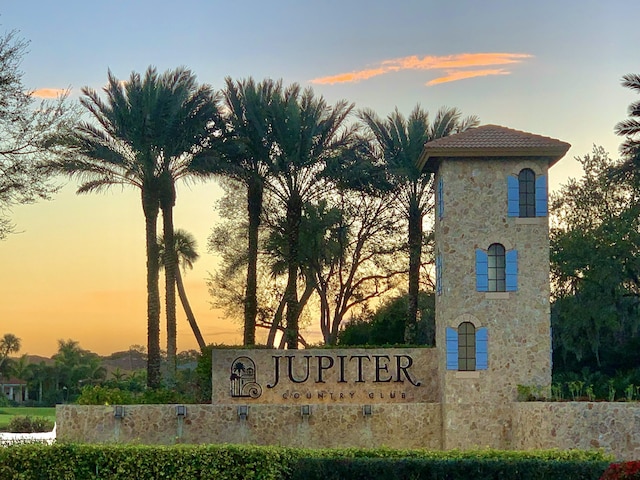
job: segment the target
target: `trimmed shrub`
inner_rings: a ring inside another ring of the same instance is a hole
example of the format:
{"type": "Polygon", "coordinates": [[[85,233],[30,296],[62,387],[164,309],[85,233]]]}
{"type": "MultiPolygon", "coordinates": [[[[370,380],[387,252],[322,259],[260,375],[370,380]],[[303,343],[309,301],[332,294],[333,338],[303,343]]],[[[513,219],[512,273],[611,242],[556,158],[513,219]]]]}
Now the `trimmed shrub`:
{"type": "Polygon", "coordinates": [[[92,386],[88,385],[82,388],[80,396],[77,398],[76,403],[82,405],[115,405],[130,404],[134,402],[133,395],[129,392],[116,387],[115,388],[98,385],[92,386]]]}
{"type": "Polygon", "coordinates": [[[600,480],[640,480],[640,461],[628,461],[630,462],[617,463],[611,464],[603,474],[600,480]]]}
{"type": "Polygon", "coordinates": [[[306,458],[299,461],[293,470],[292,480],[339,480],[343,479],[364,480],[373,478],[382,480],[427,479],[462,479],[487,480],[538,480],[553,479],[576,480],[597,480],[606,466],[606,462],[595,462],[529,459],[516,460],[512,459],[434,459],[412,458],[395,459],[385,458],[306,458]]]}
{"type": "Polygon", "coordinates": [[[54,427],[54,422],[44,417],[14,416],[10,421],[8,427],[8,431],[14,433],[35,433],[52,431],[54,427]]]}
{"type": "Polygon", "coordinates": [[[544,479],[597,480],[612,460],[601,452],[557,451],[523,452],[502,452],[495,450],[472,452],[375,449],[325,449],[320,450],[232,445],[179,445],[173,446],[61,444],[49,445],[36,444],[12,445],[0,449],[0,473],[6,478],[49,480],[74,479],[149,480],[161,478],[187,480],[256,480],[375,479],[490,479],[539,480],[544,479]]]}

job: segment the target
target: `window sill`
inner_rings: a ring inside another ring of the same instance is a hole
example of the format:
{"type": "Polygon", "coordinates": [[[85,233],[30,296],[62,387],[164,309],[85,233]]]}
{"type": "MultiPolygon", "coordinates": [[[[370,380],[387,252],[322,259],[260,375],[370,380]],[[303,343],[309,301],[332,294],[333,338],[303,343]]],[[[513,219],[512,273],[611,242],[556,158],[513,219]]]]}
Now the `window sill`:
{"type": "Polygon", "coordinates": [[[485,299],[490,300],[508,300],[510,297],[510,292],[485,292],[485,299]]]}
{"type": "Polygon", "coordinates": [[[455,378],[468,379],[477,379],[481,376],[479,371],[456,371],[455,374],[455,378]]]}
{"type": "Polygon", "coordinates": [[[515,220],[516,225],[544,225],[548,223],[548,217],[516,217],[515,220]]]}

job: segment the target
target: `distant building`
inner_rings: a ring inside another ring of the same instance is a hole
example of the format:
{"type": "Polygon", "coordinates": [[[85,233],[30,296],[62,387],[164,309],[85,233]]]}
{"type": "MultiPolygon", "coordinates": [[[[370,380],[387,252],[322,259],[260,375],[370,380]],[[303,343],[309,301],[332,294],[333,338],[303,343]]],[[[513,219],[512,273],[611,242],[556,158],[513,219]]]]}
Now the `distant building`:
{"type": "Polygon", "coordinates": [[[14,402],[21,403],[25,402],[28,398],[28,390],[26,381],[15,378],[0,378],[0,391],[5,395],[7,399],[14,402]]]}

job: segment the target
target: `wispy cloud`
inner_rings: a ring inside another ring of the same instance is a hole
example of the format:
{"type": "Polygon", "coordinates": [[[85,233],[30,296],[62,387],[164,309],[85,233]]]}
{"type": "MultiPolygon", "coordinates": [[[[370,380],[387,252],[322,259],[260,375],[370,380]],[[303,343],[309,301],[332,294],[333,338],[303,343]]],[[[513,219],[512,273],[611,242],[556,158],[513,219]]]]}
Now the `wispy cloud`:
{"type": "Polygon", "coordinates": [[[460,80],[482,76],[497,75],[509,75],[511,72],[504,69],[483,69],[481,70],[452,70],[446,71],[446,75],[434,79],[426,83],[427,86],[431,86],[443,83],[451,82],[460,80]]]}
{"type": "Polygon", "coordinates": [[[47,99],[56,98],[61,95],[65,94],[68,91],[64,89],[50,88],[40,88],[42,89],[37,89],[32,92],[32,94],[34,97],[47,99]]]}
{"type": "Polygon", "coordinates": [[[529,54],[515,53],[463,53],[454,55],[440,56],[426,56],[422,57],[412,56],[386,60],[377,65],[370,68],[313,79],[310,83],[319,84],[329,84],[357,82],[374,77],[404,70],[443,70],[446,74],[426,83],[428,86],[480,76],[495,75],[506,75],[512,73],[504,68],[491,68],[481,69],[477,67],[493,67],[520,63],[533,56],[529,54]]]}

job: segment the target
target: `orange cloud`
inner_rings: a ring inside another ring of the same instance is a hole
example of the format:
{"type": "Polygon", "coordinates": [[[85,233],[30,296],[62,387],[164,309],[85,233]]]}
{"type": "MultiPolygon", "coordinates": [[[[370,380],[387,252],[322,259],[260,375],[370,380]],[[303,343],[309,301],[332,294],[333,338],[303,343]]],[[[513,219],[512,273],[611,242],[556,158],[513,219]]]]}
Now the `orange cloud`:
{"type": "Polygon", "coordinates": [[[441,56],[426,56],[422,57],[412,56],[393,59],[382,61],[377,67],[313,79],[310,83],[321,84],[331,84],[356,82],[389,73],[404,70],[446,70],[447,76],[438,78],[450,78],[449,80],[428,82],[428,86],[446,82],[486,75],[500,75],[509,74],[509,71],[502,69],[491,69],[467,71],[461,70],[466,68],[515,64],[532,57],[532,55],[515,53],[464,53],[460,54],[441,56]]]}
{"type": "Polygon", "coordinates": [[[68,91],[64,89],[48,88],[40,88],[42,89],[37,89],[31,92],[34,97],[47,99],[56,98],[64,94],[68,91]]]}
{"type": "Polygon", "coordinates": [[[426,83],[427,86],[431,86],[443,83],[451,82],[471,78],[482,76],[497,75],[509,75],[511,72],[501,69],[486,69],[482,70],[457,70],[448,71],[446,76],[436,78],[426,83]]]}

